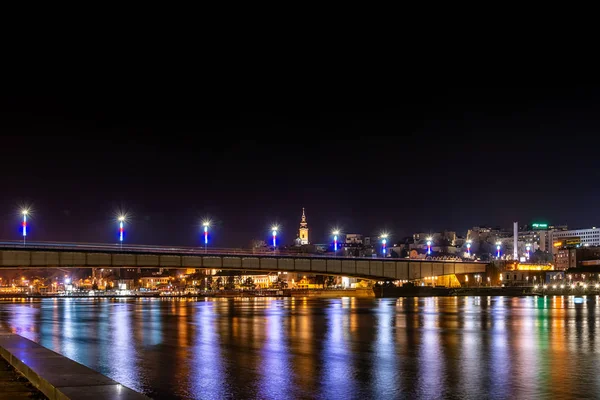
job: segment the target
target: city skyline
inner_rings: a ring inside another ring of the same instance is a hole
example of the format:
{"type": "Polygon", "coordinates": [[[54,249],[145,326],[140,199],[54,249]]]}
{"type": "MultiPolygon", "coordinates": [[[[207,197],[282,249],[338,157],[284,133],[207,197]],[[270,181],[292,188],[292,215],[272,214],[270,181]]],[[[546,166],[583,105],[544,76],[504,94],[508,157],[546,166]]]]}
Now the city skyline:
{"type": "Polygon", "coordinates": [[[293,241],[302,206],[310,212],[311,234],[325,239],[334,227],[366,235],[388,231],[395,241],[414,232],[450,230],[463,231],[480,224],[509,227],[512,221],[544,220],[576,227],[600,225],[592,219],[600,193],[592,184],[598,162],[595,156],[597,95],[595,90],[561,89],[519,89],[443,90],[400,98],[397,105],[362,113],[300,110],[284,112],[253,112],[219,111],[186,98],[169,102],[160,99],[54,98],[1,98],[0,127],[3,133],[0,165],[4,178],[0,203],[1,237],[9,239],[18,233],[12,218],[17,204],[32,203],[39,213],[31,222],[32,237],[69,241],[85,240],[106,242],[112,239],[112,213],[121,206],[136,213],[128,235],[138,242],[190,245],[197,244],[197,222],[207,215],[215,218],[214,245],[243,246],[277,222],[282,226],[282,240],[293,241]]]}
{"type": "MultiPolygon", "coordinates": [[[[394,233],[384,230],[372,233],[366,233],[362,231],[348,231],[338,226],[332,226],[330,230],[313,241],[314,233],[309,236],[306,227],[308,219],[305,215],[305,209],[303,206],[301,215],[295,229],[286,230],[281,222],[275,221],[266,225],[262,232],[258,232],[255,236],[248,238],[246,245],[255,240],[263,240],[267,243],[271,243],[272,230],[277,230],[277,245],[286,246],[297,245],[302,238],[302,229],[306,230],[306,241],[302,244],[316,244],[334,243],[334,237],[339,235],[342,240],[347,234],[354,235],[358,234],[366,237],[389,238],[391,243],[398,243],[404,239],[420,233],[426,233],[435,234],[441,232],[455,232],[461,237],[466,238],[469,230],[479,227],[484,228],[499,229],[509,233],[513,232],[507,227],[484,224],[474,225],[463,231],[453,229],[413,231],[409,234],[394,238],[394,233]]],[[[120,209],[111,212],[111,222],[115,238],[105,242],[97,241],[99,243],[123,242],[124,222],[128,231],[132,229],[136,232],[134,212],[120,209]]],[[[31,205],[17,207],[12,219],[18,219],[18,238],[12,237],[5,237],[0,239],[11,241],[24,238],[27,231],[27,236],[31,236],[32,216],[38,214],[31,205]]],[[[217,227],[222,226],[222,221],[209,216],[205,216],[197,221],[197,243],[190,245],[191,247],[202,246],[208,243],[208,234],[210,226],[211,243],[214,236],[212,231],[217,227]]],[[[526,227],[530,230],[544,230],[550,227],[554,226],[572,229],[587,229],[593,226],[573,228],[567,224],[542,223],[538,220],[522,222],[516,221],[519,225],[519,230],[526,227]],[[543,225],[539,228],[535,225],[543,225]]],[[[147,243],[135,241],[135,236],[129,244],[159,244],[157,243],[147,243]]],[[[39,238],[34,238],[33,241],[47,241],[47,239],[39,238]]],[[[141,223],[151,223],[146,217],[141,223]]],[[[105,223],[96,221],[97,226],[105,223]]],[[[221,238],[221,242],[225,242],[227,238],[221,238]]],[[[90,242],[83,239],[78,241],[90,242]]],[[[176,243],[166,243],[168,244],[179,245],[176,243]]],[[[248,247],[246,246],[234,246],[238,247],[248,247]]]]}

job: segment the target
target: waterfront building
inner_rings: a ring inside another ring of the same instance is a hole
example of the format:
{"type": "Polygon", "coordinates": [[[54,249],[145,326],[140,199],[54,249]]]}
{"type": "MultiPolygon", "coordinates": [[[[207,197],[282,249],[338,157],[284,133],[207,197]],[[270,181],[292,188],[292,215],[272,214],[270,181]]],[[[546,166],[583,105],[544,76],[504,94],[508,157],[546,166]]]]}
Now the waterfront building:
{"type": "Polygon", "coordinates": [[[147,276],[139,278],[140,287],[148,289],[156,289],[160,285],[166,285],[171,282],[172,278],[167,276],[147,276]]]}
{"type": "Polygon", "coordinates": [[[554,254],[557,254],[559,248],[566,246],[579,245],[584,247],[591,246],[600,246],[600,228],[593,227],[586,229],[567,230],[549,229],[550,230],[540,232],[540,249],[544,251],[550,251],[554,254]]]}
{"type": "Polygon", "coordinates": [[[558,270],[565,270],[571,268],[575,268],[577,265],[576,248],[568,248],[564,248],[558,249],[555,259],[555,268],[558,270]]]}

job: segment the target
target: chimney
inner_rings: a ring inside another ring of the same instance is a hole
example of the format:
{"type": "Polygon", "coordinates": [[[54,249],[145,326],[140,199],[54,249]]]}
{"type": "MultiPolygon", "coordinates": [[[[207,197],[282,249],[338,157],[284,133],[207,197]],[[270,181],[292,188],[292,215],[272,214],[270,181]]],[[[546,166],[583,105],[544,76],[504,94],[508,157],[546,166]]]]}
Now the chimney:
{"type": "Polygon", "coordinates": [[[513,236],[514,234],[513,241],[514,241],[513,246],[514,246],[513,253],[514,260],[518,261],[519,260],[518,253],[518,222],[514,222],[513,225],[513,236]]]}

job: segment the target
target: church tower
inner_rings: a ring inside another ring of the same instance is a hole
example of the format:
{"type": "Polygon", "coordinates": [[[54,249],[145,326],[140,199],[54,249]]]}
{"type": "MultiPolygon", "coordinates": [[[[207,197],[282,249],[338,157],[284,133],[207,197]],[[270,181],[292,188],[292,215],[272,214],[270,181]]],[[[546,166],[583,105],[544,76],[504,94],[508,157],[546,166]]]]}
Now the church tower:
{"type": "Polygon", "coordinates": [[[299,231],[299,237],[300,243],[301,245],[308,244],[309,244],[308,233],[309,232],[307,224],[306,219],[304,208],[303,209],[302,216],[299,231]]]}

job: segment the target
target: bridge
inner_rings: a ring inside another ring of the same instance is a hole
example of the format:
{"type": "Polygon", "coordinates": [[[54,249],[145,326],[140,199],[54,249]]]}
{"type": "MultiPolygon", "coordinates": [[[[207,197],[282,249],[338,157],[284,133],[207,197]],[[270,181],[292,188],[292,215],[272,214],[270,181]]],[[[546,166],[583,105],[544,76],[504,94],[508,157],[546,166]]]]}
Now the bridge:
{"type": "Polygon", "coordinates": [[[108,244],[35,242],[25,244],[18,242],[0,242],[0,268],[38,269],[44,267],[67,268],[161,268],[173,269],[182,268],[306,273],[326,275],[339,275],[376,280],[418,280],[426,277],[485,272],[487,264],[476,262],[416,260],[406,259],[354,257],[314,255],[275,251],[266,253],[240,249],[202,249],[198,248],[131,245],[124,246],[108,244]]]}

